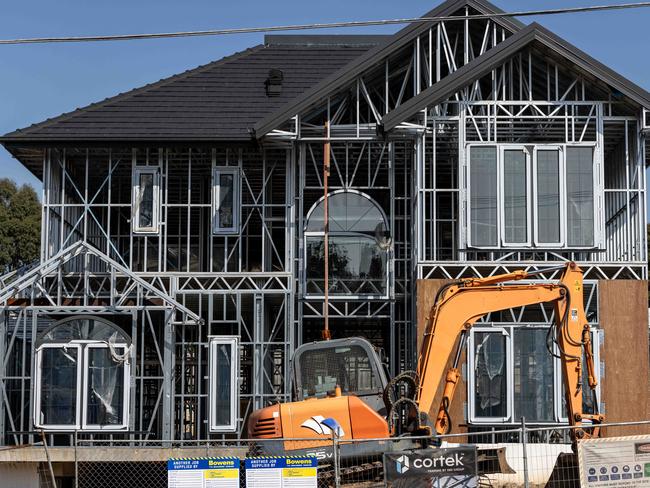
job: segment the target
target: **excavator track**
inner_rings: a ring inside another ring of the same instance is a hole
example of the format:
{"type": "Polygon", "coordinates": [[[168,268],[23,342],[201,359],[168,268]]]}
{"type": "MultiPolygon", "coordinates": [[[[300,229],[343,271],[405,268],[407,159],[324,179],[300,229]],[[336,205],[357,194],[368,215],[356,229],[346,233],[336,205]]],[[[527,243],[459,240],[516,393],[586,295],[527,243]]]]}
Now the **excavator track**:
{"type": "MultiPolygon", "coordinates": [[[[374,486],[378,482],[383,482],[383,463],[378,460],[358,464],[353,466],[343,467],[340,468],[340,485],[352,488],[362,488],[371,484],[374,486]]],[[[318,474],[318,486],[335,487],[335,471],[333,465],[319,465],[318,474]]]]}

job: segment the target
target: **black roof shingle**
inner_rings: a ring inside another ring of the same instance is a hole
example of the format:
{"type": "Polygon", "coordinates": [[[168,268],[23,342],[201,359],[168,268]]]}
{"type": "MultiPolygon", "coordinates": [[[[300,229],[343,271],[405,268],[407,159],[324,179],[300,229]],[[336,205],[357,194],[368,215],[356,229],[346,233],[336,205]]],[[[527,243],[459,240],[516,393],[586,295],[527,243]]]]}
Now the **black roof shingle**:
{"type": "Polygon", "coordinates": [[[96,141],[171,141],[175,140],[196,141],[249,141],[252,137],[251,130],[258,121],[273,113],[335,71],[341,68],[384,40],[384,36],[268,36],[265,43],[219,60],[22,129],[4,135],[0,139],[2,143],[96,141]],[[280,69],[283,73],[282,89],[280,96],[270,97],[266,95],[265,82],[271,69],[280,69]]]}

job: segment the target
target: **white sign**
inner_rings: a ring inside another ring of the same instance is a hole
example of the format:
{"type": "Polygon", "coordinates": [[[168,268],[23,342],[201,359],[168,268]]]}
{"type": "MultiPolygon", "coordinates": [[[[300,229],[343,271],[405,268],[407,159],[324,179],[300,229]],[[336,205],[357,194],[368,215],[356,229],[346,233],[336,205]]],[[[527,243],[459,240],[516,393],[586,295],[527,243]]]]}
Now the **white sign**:
{"type": "Polygon", "coordinates": [[[578,450],[581,488],[588,488],[650,487],[650,436],[633,436],[581,440],[578,444],[578,450]]]}
{"type": "Polygon", "coordinates": [[[239,488],[239,478],[240,460],[237,458],[223,458],[213,457],[211,458],[185,458],[169,459],[167,467],[168,473],[168,488],[239,488]]]}
{"type": "Polygon", "coordinates": [[[271,457],[269,458],[249,458],[245,460],[246,478],[246,488],[317,488],[317,468],[318,464],[316,458],[312,457],[271,457]]]}

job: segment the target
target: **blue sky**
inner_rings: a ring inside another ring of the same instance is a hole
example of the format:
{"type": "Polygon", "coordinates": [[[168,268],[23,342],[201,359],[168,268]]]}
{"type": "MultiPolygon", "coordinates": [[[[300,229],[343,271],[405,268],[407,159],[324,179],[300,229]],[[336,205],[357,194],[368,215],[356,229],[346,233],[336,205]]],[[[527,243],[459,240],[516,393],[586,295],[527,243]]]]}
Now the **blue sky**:
{"type": "MultiPolygon", "coordinates": [[[[0,133],[5,133],[216,59],[262,42],[263,33],[232,36],[103,43],[34,45],[0,45],[0,133]]],[[[22,0],[18,2],[4,2],[0,25],[0,38],[112,34],[242,27],[300,23],[379,19],[420,16],[436,5],[437,1],[416,0],[397,2],[393,0],[264,1],[258,0],[233,1],[217,0],[113,0],[106,2],[82,0],[22,0]]],[[[650,63],[647,58],[650,41],[650,8],[636,10],[575,14],[522,19],[527,23],[536,20],[646,89],[650,91],[650,63]]],[[[507,11],[540,9],[599,4],[597,0],[539,0],[535,1],[495,0],[496,5],[507,11]]],[[[0,148],[0,165],[3,175],[39,188],[41,183],[4,150],[0,148]]],[[[398,30],[398,25],[317,32],[388,33],[398,30]]]]}

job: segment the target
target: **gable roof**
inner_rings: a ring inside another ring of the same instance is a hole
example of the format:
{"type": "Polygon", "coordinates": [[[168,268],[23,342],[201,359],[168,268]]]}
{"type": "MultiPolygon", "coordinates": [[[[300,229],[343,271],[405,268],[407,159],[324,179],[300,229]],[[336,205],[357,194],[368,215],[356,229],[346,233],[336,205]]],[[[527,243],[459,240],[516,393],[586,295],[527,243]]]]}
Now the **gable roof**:
{"type": "MultiPolygon", "coordinates": [[[[416,22],[405,27],[392,36],[385,42],[370,50],[343,68],[327,77],[307,91],[300,97],[258,122],[254,128],[256,137],[260,138],[298,113],[321,101],[326,94],[341,88],[368,70],[375,66],[378,61],[392,54],[423,33],[430,27],[432,22],[416,22]]],[[[421,17],[439,17],[449,15],[466,6],[471,7],[484,14],[502,13],[503,11],[486,0],[447,0],[421,17]]],[[[492,20],[512,32],[516,32],[525,27],[523,23],[511,17],[498,17],[492,20]]]]}
{"type": "Polygon", "coordinates": [[[381,121],[384,130],[390,130],[423,108],[437,104],[446,100],[457,92],[461,88],[490,72],[493,68],[498,66],[528,44],[537,41],[575,65],[608,84],[645,108],[650,109],[650,93],[644,89],[627,79],[537,23],[533,23],[528,26],[480,56],[476,58],[438,82],[407,101],[384,116],[381,121]]]}
{"type": "Polygon", "coordinates": [[[7,134],[0,138],[2,143],[82,141],[129,141],[178,140],[197,141],[206,140],[251,141],[250,129],[257,121],[293,100],[332,72],[336,71],[384,40],[388,36],[267,36],[265,43],[219,60],[31,126],[7,134]],[[267,97],[264,84],[271,69],[280,69],[283,73],[282,90],[279,96],[267,97]]]}

